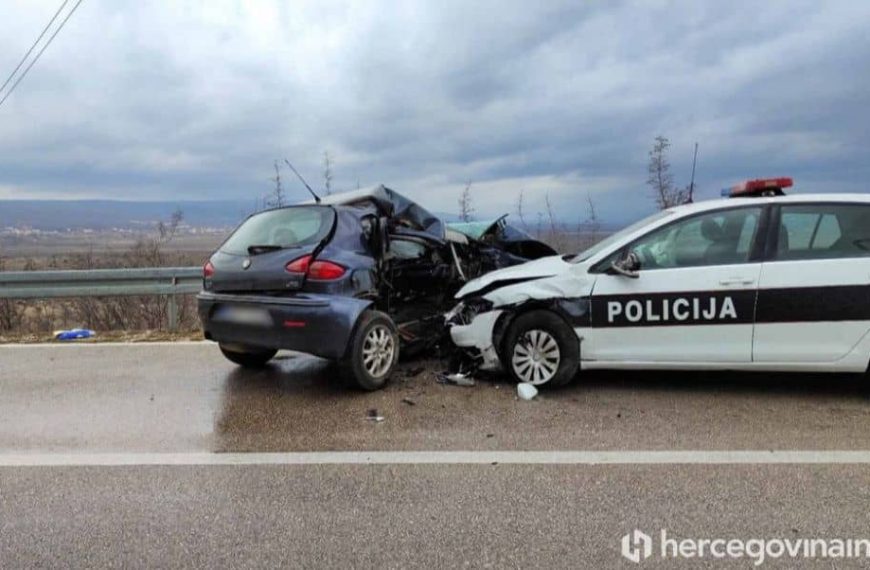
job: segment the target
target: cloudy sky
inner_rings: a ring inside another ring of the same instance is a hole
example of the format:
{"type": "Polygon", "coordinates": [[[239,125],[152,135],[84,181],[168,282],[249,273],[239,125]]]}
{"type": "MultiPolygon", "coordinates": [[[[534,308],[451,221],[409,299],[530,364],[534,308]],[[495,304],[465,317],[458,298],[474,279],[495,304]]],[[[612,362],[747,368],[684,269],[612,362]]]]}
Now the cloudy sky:
{"type": "MultiPolygon", "coordinates": [[[[583,218],[589,193],[605,219],[634,217],[654,207],[645,183],[647,152],[657,134],[669,136],[675,181],[688,184],[693,143],[700,143],[697,183],[701,197],[713,197],[724,187],[747,177],[793,175],[801,191],[866,191],[870,167],[870,1],[747,2],[406,1],[86,0],[0,111],[0,198],[247,199],[269,192],[273,160],[288,157],[314,186],[322,186],[322,154],[328,150],[334,161],[334,187],[343,190],[382,182],[440,211],[454,211],[461,188],[470,180],[479,216],[514,210],[519,190],[525,190],[527,212],[542,210],[545,193],[566,222],[583,218]]],[[[1,0],[0,11],[0,81],[5,80],[62,0],[1,0]]],[[[301,186],[286,180],[292,197],[304,198],[301,186]]]]}

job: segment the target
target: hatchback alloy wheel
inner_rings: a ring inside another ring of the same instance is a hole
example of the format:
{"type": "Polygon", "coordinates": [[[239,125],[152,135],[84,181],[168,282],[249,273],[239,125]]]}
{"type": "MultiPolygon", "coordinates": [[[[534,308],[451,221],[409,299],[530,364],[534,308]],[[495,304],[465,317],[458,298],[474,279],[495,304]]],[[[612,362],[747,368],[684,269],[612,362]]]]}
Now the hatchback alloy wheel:
{"type": "Polygon", "coordinates": [[[385,375],[392,367],[395,355],[395,345],[393,336],[388,328],[384,325],[376,325],[369,330],[363,345],[363,363],[366,370],[372,377],[379,378],[385,375]]]}

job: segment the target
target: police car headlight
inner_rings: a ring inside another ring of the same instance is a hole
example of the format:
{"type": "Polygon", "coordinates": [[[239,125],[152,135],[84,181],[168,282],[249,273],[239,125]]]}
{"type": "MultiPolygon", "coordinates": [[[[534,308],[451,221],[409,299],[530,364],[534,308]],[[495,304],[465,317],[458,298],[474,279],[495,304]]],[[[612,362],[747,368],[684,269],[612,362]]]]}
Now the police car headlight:
{"type": "Polygon", "coordinates": [[[463,302],[459,302],[455,307],[445,314],[445,321],[449,324],[455,324],[459,316],[465,308],[465,304],[463,302]]]}
{"type": "Polygon", "coordinates": [[[479,314],[489,311],[494,307],[492,302],[482,298],[468,299],[458,304],[449,312],[445,316],[446,322],[449,324],[467,325],[479,314]]]}

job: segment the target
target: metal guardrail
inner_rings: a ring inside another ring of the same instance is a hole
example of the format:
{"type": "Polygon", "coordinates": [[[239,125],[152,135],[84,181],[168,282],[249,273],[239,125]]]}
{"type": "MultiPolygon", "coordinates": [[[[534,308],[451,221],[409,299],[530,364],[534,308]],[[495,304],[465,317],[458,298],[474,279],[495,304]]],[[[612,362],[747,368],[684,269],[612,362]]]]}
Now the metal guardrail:
{"type": "Polygon", "coordinates": [[[202,269],[198,267],[177,267],[173,268],[148,268],[48,271],[0,272],[0,299],[26,299],[110,296],[151,295],[168,296],[167,321],[169,330],[176,330],[178,323],[177,295],[196,293],[202,289],[202,269]]]}

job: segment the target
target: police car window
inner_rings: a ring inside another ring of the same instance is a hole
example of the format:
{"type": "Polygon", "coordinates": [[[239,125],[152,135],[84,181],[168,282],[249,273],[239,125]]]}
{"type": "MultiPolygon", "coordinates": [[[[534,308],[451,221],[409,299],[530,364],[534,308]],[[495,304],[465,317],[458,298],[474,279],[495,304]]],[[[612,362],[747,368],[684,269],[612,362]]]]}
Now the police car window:
{"type": "MultiPolygon", "coordinates": [[[[666,217],[673,215],[673,211],[668,210],[657,212],[650,216],[632,224],[609,236],[585,250],[579,253],[570,260],[571,263],[579,263],[587,260],[611,247],[645,226],[652,224],[666,217]]],[[[609,256],[603,264],[605,267],[609,267],[611,262],[620,256],[621,252],[618,251],[609,256]]],[[[598,265],[602,265],[601,261],[598,265]]]]}
{"type": "Polygon", "coordinates": [[[637,241],[631,248],[640,256],[641,270],[690,267],[744,263],[748,260],[757,229],[761,208],[742,208],[713,212],[693,217],[653,232],[637,241]]]}
{"type": "Polygon", "coordinates": [[[776,260],[791,260],[859,257],[870,256],[870,206],[854,204],[818,204],[808,205],[783,206],[781,211],[776,260]]]}

